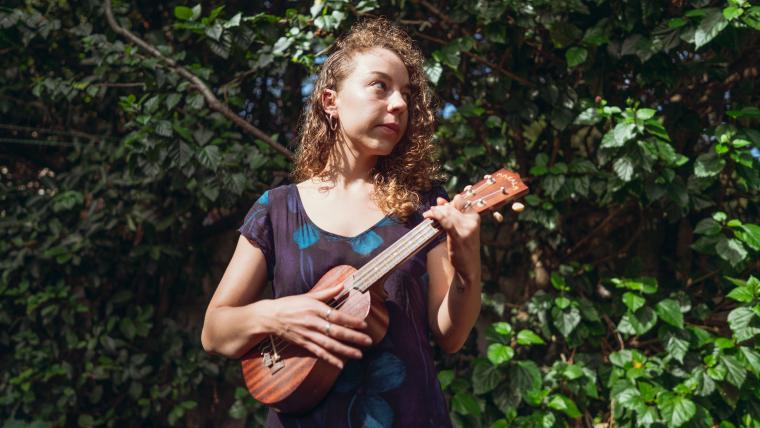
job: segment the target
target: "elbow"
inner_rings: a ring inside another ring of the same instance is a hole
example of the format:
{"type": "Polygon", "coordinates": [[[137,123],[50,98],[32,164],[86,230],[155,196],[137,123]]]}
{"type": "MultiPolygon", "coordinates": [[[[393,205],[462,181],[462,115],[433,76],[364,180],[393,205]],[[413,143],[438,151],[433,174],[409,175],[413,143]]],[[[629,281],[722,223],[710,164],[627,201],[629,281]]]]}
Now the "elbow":
{"type": "Polygon", "coordinates": [[[213,355],[217,355],[217,352],[214,347],[208,332],[205,325],[204,326],[201,333],[201,343],[204,350],[206,352],[213,355]]]}
{"type": "Polygon", "coordinates": [[[465,340],[450,340],[439,343],[440,346],[443,351],[448,354],[453,354],[459,351],[463,347],[465,340]]]}
{"type": "Polygon", "coordinates": [[[436,337],[436,342],[441,349],[447,354],[453,354],[459,351],[463,347],[465,342],[466,342],[467,336],[466,334],[459,337],[453,334],[449,334],[447,335],[441,335],[436,337]]]}

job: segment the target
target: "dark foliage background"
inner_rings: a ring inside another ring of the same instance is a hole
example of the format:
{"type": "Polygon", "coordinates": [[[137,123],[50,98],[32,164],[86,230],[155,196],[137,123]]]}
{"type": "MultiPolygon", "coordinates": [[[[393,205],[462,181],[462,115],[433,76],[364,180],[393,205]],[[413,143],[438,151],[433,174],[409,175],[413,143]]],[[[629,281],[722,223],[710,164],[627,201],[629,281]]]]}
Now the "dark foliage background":
{"type": "Polygon", "coordinates": [[[760,281],[756,280],[760,247],[758,212],[760,125],[760,5],[746,0],[590,0],[346,1],[182,2],[10,0],[0,7],[0,97],[0,416],[3,426],[260,425],[263,411],[243,390],[238,363],[205,355],[198,340],[204,310],[231,253],[237,224],[261,191],[286,181],[297,121],[316,66],[335,37],[361,16],[384,15],[408,29],[428,57],[427,72],[441,101],[437,138],[451,193],[502,165],[520,172],[532,188],[524,212],[483,224],[484,310],[470,342],[457,355],[438,355],[440,376],[456,426],[640,426],[760,427],[760,281]]]}

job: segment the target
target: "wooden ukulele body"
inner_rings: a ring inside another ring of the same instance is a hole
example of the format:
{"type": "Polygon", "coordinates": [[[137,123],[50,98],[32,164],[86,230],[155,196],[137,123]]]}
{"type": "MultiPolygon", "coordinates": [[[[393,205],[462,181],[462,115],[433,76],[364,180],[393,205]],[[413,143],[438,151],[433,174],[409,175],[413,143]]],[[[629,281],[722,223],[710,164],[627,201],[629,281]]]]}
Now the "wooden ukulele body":
{"type": "MultiPolygon", "coordinates": [[[[281,412],[300,413],[308,410],[321,401],[333,385],[340,373],[340,369],[328,363],[301,347],[277,337],[271,336],[265,338],[251,349],[241,360],[243,373],[247,388],[256,400],[281,412]]],[[[341,306],[335,309],[367,321],[367,328],[362,331],[370,336],[373,344],[379,343],[387,332],[389,317],[385,302],[387,296],[381,280],[364,292],[354,289],[351,276],[356,270],[353,266],[343,265],[333,268],[320,278],[318,282],[309,293],[342,284],[348,293],[341,301],[341,306]]]]}

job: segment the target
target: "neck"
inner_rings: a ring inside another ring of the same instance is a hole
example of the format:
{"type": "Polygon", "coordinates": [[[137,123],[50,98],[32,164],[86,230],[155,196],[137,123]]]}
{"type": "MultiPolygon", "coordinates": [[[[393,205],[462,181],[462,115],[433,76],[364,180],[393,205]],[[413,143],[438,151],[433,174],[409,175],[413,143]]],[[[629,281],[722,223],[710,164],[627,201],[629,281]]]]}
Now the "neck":
{"type": "Polygon", "coordinates": [[[330,171],[329,180],[333,187],[346,189],[358,185],[364,185],[371,182],[371,172],[375,167],[378,157],[375,155],[366,155],[361,153],[341,138],[334,146],[333,150],[329,157],[325,170],[330,171]]]}

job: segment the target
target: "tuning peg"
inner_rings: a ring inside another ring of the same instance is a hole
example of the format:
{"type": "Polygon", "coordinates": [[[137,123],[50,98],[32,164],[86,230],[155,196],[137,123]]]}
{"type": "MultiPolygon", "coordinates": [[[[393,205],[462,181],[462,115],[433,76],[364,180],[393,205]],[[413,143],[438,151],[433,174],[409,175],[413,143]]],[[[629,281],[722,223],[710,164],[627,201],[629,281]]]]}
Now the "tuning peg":
{"type": "Polygon", "coordinates": [[[499,212],[497,211],[495,211],[492,213],[493,217],[497,223],[502,223],[504,219],[503,215],[499,212]]]}
{"type": "Polygon", "coordinates": [[[519,202],[514,202],[511,207],[513,211],[518,212],[518,213],[523,211],[524,209],[525,208],[523,204],[519,202]]]}

